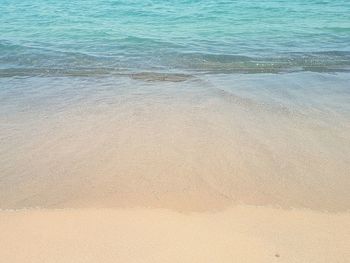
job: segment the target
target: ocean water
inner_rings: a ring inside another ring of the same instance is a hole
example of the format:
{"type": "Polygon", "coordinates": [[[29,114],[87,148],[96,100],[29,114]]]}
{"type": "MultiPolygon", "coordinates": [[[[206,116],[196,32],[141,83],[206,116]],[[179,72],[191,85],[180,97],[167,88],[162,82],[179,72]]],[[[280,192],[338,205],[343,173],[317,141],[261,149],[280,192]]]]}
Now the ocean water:
{"type": "Polygon", "coordinates": [[[34,0],[30,1],[0,0],[0,208],[46,207],[141,206],[194,210],[217,210],[237,203],[342,211],[350,209],[350,2],[345,0],[231,0],[185,0],[181,1],[141,0],[128,1],[106,0],[34,0]]]}
{"type": "Polygon", "coordinates": [[[245,73],[299,71],[349,71],[350,63],[350,2],[346,0],[297,0],[293,1],[281,0],[235,0],[229,1],[215,0],[153,1],[141,0],[125,1],[107,0],[67,1],[35,0],[31,1],[1,0],[0,25],[1,76],[30,75],[75,75],[92,74],[101,75],[132,71],[148,70],[224,73],[241,72],[245,73]]]}

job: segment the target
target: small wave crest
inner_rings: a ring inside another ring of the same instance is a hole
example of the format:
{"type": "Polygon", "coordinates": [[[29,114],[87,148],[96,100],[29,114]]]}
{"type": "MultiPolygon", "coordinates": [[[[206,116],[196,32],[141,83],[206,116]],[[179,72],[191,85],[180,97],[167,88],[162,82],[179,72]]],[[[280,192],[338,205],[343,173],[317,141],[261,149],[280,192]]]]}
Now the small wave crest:
{"type": "Polygon", "coordinates": [[[131,78],[147,80],[163,80],[176,81],[183,80],[183,76],[169,77],[161,76],[157,73],[145,75],[143,72],[173,72],[190,74],[195,73],[223,74],[242,73],[252,74],[257,73],[277,73],[306,71],[317,72],[350,72],[350,51],[330,51],[299,53],[298,52],[255,55],[248,56],[224,54],[173,52],[154,50],[150,52],[133,52],[129,54],[114,53],[109,55],[68,51],[30,46],[16,45],[2,41],[0,45],[0,77],[31,76],[82,76],[115,75],[127,73],[131,78]],[[138,72],[135,76],[134,72],[138,72]]]}

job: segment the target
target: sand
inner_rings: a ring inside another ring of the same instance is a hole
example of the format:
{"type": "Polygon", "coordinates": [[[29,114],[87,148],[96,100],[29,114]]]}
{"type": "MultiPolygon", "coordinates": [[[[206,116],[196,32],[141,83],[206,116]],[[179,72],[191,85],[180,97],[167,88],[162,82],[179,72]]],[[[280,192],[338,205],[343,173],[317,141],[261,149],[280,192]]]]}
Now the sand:
{"type": "Polygon", "coordinates": [[[279,262],[325,262],[349,263],[350,253],[350,213],[330,213],[299,209],[288,210],[268,207],[238,206],[219,212],[191,213],[182,213],[169,210],[140,208],[128,209],[60,209],[54,210],[34,209],[10,211],[4,210],[0,212],[0,256],[1,262],[49,263],[54,262],[158,262],[279,262]]]}
{"type": "Polygon", "coordinates": [[[341,263],[350,262],[350,117],[350,104],[347,98],[350,75],[301,74],[208,76],[181,82],[156,75],[96,79],[88,78],[26,78],[6,80],[5,84],[13,88],[1,91],[8,98],[0,102],[0,263],[103,262],[180,262],[202,263],[249,262],[341,263]]]}
{"type": "Polygon", "coordinates": [[[35,79],[21,80],[19,89],[22,93],[0,106],[0,209],[19,209],[25,207],[63,208],[140,207],[151,207],[181,210],[218,210],[239,204],[302,208],[340,212],[350,210],[350,182],[349,178],[350,162],[350,117],[340,109],[350,109],[349,102],[341,101],[342,93],[329,94],[328,86],[346,86],[350,78],[289,75],[254,76],[224,76],[184,82],[147,82],[126,78],[115,78],[105,79],[99,84],[87,78],[82,88],[81,80],[60,78],[56,80],[35,79]],[[27,90],[28,85],[34,89],[32,93],[27,90]],[[17,105],[28,106],[22,109],[17,105]]]}

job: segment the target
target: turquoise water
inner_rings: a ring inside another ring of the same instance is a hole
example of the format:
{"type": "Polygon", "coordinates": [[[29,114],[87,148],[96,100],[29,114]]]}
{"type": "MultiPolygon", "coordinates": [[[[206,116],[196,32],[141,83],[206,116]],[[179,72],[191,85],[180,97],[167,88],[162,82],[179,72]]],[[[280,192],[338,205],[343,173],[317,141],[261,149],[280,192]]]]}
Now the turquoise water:
{"type": "Polygon", "coordinates": [[[17,0],[0,0],[0,76],[31,75],[52,75],[117,74],[121,72],[142,70],[159,71],[226,73],[240,72],[245,73],[305,71],[348,71],[350,67],[350,0],[234,0],[230,1],[216,0],[185,0],[181,1],[147,0],[120,1],[112,0],[62,0],[58,1],[48,0],[21,1],[17,0]]]}

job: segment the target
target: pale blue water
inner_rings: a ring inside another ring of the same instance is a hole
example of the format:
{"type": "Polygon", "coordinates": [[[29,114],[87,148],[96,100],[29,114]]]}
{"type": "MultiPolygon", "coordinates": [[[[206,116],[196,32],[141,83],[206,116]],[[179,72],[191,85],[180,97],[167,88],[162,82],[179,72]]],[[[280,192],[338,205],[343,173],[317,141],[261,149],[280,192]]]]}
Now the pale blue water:
{"type": "Polygon", "coordinates": [[[131,1],[103,0],[33,0],[29,1],[11,0],[0,0],[0,76],[67,74],[106,74],[137,70],[221,72],[227,73],[238,72],[244,73],[294,71],[348,71],[350,67],[350,1],[346,0],[201,0],[166,1],[162,0],[135,0],[131,1]]]}
{"type": "Polygon", "coordinates": [[[129,0],[0,0],[0,208],[102,206],[159,206],[171,208],[215,209],[235,203],[243,203],[342,211],[350,208],[350,0],[129,0]]]}

